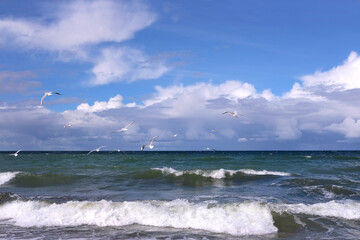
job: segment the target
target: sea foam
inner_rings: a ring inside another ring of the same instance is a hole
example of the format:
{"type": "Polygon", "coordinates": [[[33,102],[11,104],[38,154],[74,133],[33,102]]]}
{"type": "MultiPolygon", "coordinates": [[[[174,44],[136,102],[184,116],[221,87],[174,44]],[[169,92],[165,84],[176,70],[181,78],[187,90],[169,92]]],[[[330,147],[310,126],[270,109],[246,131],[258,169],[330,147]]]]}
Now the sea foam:
{"type": "Polygon", "coordinates": [[[309,204],[302,204],[304,203],[296,204],[281,204],[273,205],[272,209],[277,212],[287,212],[293,214],[304,214],[320,216],[342,218],[352,220],[360,220],[360,203],[358,202],[352,201],[347,201],[339,202],[335,201],[331,201],[323,203],[309,204]]]}
{"type": "Polygon", "coordinates": [[[230,204],[200,203],[191,203],[185,200],[177,200],[169,201],[144,201],[122,202],[114,202],[102,200],[97,202],[81,201],[71,201],[59,204],[55,203],[51,204],[43,201],[13,201],[0,206],[0,220],[9,220],[17,225],[26,227],[37,226],[76,226],[84,224],[102,226],[123,226],[133,224],[138,224],[151,226],[181,228],[187,228],[204,230],[219,233],[225,233],[233,235],[259,235],[277,232],[269,207],[263,204],[256,202],[234,203],[230,204]]]}
{"type": "Polygon", "coordinates": [[[21,173],[19,172],[1,172],[0,175],[0,185],[2,185],[14,178],[18,173],[21,173]]]}
{"type": "Polygon", "coordinates": [[[186,170],[182,171],[176,170],[170,167],[164,167],[162,168],[151,168],[154,170],[158,170],[162,172],[164,174],[173,174],[176,176],[181,176],[185,174],[191,174],[200,175],[200,176],[213,178],[220,179],[225,178],[228,176],[232,176],[238,173],[241,173],[251,175],[266,175],[287,176],[291,176],[291,174],[289,173],[276,171],[258,170],[249,169],[229,170],[224,169],[210,170],[203,170],[199,169],[193,170],[186,170]]]}

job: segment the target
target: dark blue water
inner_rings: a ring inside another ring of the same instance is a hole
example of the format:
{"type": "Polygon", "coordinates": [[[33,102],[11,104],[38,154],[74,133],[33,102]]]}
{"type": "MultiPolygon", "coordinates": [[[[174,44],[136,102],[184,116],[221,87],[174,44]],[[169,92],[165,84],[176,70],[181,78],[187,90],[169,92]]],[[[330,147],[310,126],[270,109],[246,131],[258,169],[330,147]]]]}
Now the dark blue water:
{"type": "Polygon", "coordinates": [[[360,152],[347,152],[103,152],[87,155],[83,152],[21,152],[17,158],[6,153],[0,153],[0,238],[5,239],[143,239],[343,239],[360,239],[360,152]]]}

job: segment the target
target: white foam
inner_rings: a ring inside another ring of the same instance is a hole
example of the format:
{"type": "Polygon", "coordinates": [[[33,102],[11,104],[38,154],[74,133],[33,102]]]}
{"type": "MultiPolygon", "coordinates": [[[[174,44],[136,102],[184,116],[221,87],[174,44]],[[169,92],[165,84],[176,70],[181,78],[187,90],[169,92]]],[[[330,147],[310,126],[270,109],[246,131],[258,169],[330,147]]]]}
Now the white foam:
{"type": "Polygon", "coordinates": [[[19,172],[0,172],[0,185],[2,185],[14,178],[18,173],[21,173],[19,172]]]}
{"type": "Polygon", "coordinates": [[[225,233],[235,235],[259,235],[277,232],[277,228],[275,227],[269,207],[263,204],[255,202],[225,204],[203,203],[190,203],[186,200],[162,201],[144,201],[122,202],[113,202],[104,200],[96,202],[82,201],[71,201],[60,204],[35,201],[21,201],[19,200],[0,205],[0,220],[10,219],[10,221],[17,225],[26,227],[37,226],[76,226],[84,224],[102,226],[121,226],[133,224],[137,224],[162,227],[185,228],[199,229],[219,233],[225,233]]]}
{"type": "Polygon", "coordinates": [[[200,170],[202,169],[191,170],[179,171],[172,168],[166,167],[162,167],[164,168],[151,168],[154,170],[158,170],[162,172],[164,174],[173,174],[176,176],[180,176],[184,174],[192,174],[199,175],[205,177],[209,177],[219,179],[225,178],[228,176],[232,176],[235,174],[240,172],[245,174],[252,175],[268,175],[287,176],[291,176],[291,174],[290,173],[274,171],[260,170],[247,169],[231,170],[221,169],[223,168],[216,170],[200,170]]]}
{"type": "Polygon", "coordinates": [[[330,202],[312,204],[306,205],[308,204],[285,204],[275,205],[271,208],[278,212],[283,212],[283,211],[291,213],[300,214],[304,214],[320,216],[329,217],[334,217],[347,219],[354,220],[360,220],[360,202],[350,201],[339,202],[335,201],[328,201],[330,202]]]}
{"type": "Polygon", "coordinates": [[[326,198],[332,198],[336,197],[336,193],[335,195],[334,193],[327,190],[322,186],[306,186],[302,188],[306,191],[306,192],[311,193],[317,190],[326,198]]]}
{"type": "Polygon", "coordinates": [[[243,169],[239,170],[240,172],[251,175],[269,175],[286,176],[291,176],[291,174],[290,173],[275,171],[260,170],[246,169],[243,169]]]}

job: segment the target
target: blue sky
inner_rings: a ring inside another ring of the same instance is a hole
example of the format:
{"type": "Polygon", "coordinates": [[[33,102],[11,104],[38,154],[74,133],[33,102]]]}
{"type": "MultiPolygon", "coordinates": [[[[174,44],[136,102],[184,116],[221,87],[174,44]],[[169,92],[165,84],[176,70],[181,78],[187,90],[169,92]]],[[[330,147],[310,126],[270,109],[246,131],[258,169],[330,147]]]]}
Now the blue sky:
{"type": "Polygon", "coordinates": [[[201,150],[207,147],[224,150],[358,150],[360,141],[360,69],[359,44],[360,2],[353,0],[288,1],[284,0],[198,1],[29,1],[3,0],[0,4],[0,150],[89,150],[105,144],[109,149],[136,150],[154,136],[158,136],[154,150],[201,150]],[[44,106],[40,106],[40,100],[45,91],[58,91],[63,95],[46,97],[44,106]],[[114,131],[132,121],[136,121],[126,133],[114,135],[114,131]],[[238,119],[221,113],[225,111],[236,111],[242,114],[238,119]],[[67,124],[72,124],[71,128],[63,128],[67,124]]]}

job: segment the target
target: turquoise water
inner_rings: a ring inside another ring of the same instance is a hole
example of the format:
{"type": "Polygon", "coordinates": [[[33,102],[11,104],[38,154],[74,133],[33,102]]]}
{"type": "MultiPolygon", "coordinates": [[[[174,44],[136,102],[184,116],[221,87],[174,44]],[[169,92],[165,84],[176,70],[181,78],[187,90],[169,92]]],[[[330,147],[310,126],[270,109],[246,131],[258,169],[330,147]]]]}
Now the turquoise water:
{"type": "Polygon", "coordinates": [[[220,239],[360,239],[360,152],[168,152],[149,152],[101,152],[88,155],[84,152],[20,152],[18,157],[10,156],[8,152],[0,152],[0,239],[39,239],[220,239]]]}

